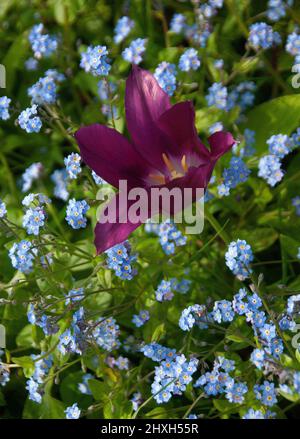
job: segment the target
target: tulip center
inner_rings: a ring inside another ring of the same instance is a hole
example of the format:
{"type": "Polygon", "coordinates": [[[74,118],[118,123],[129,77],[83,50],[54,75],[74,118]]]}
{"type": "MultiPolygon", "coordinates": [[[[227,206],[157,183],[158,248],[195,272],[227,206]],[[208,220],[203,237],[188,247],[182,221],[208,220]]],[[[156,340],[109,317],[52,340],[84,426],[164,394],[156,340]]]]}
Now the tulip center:
{"type": "Polygon", "coordinates": [[[168,172],[167,176],[160,173],[156,174],[150,174],[149,176],[153,184],[164,184],[169,181],[185,176],[188,170],[188,166],[186,160],[186,155],[183,155],[181,161],[170,159],[164,152],[162,155],[163,162],[165,163],[168,172]]]}

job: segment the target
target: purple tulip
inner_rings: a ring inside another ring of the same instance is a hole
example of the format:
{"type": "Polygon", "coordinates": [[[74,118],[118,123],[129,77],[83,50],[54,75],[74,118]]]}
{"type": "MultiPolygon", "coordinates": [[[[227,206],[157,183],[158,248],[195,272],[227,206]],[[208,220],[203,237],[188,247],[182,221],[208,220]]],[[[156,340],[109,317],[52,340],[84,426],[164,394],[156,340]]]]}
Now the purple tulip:
{"type": "MultiPolygon", "coordinates": [[[[169,96],[162,89],[152,74],[134,65],[126,83],[125,106],[128,131],[131,135],[131,142],[114,129],[103,125],[95,124],[80,128],[75,135],[84,162],[101,177],[107,182],[118,189],[120,180],[127,180],[128,190],[135,188],[144,188],[148,192],[154,187],[178,188],[182,189],[187,188],[206,188],[217,160],[232,147],[235,142],[232,135],[226,132],[218,131],[208,138],[210,149],[209,151],[198,137],[194,123],[195,115],[192,102],[188,101],[171,105],[169,96]]],[[[95,243],[98,254],[127,239],[128,235],[139,226],[141,222],[133,223],[129,221],[123,223],[118,220],[114,223],[98,223],[95,229],[95,243]]],[[[125,213],[121,210],[129,209],[132,202],[118,206],[117,219],[125,213]]],[[[116,195],[117,201],[121,197],[116,195]]]]}

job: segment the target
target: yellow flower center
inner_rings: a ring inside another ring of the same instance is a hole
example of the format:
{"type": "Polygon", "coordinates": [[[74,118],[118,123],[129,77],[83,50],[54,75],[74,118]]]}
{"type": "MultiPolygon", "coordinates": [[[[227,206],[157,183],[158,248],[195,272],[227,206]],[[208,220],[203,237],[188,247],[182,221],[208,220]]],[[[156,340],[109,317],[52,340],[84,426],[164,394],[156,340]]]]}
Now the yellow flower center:
{"type": "MultiPolygon", "coordinates": [[[[183,155],[182,159],[181,159],[180,163],[175,163],[174,160],[170,159],[164,152],[162,156],[163,161],[165,164],[170,175],[170,180],[173,180],[182,177],[186,174],[188,170],[188,166],[186,160],[186,155],[183,155]]],[[[149,175],[150,181],[152,184],[156,184],[160,185],[166,183],[166,180],[165,175],[159,173],[157,174],[151,174],[149,175]]]]}

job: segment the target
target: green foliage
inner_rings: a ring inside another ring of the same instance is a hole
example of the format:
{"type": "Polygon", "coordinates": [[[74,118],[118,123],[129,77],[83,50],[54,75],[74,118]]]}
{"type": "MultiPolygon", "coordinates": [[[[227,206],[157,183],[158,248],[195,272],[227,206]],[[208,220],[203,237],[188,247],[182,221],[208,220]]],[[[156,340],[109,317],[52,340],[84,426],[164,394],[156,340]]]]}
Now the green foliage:
{"type": "Polygon", "coordinates": [[[266,142],[274,133],[291,134],[299,125],[300,97],[299,93],[298,95],[294,95],[282,96],[259,105],[248,113],[246,127],[255,131],[256,133],[256,147],[259,153],[264,153],[266,150],[266,142]]]}

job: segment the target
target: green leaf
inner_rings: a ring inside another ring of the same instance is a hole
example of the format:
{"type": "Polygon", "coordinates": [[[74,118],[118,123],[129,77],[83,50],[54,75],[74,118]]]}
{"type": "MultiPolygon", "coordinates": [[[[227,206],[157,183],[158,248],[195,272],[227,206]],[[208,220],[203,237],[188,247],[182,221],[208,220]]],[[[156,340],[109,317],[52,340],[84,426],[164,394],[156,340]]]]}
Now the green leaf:
{"type": "MultiPolygon", "coordinates": [[[[3,319],[12,320],[20,320],[20,316],[24,315],[23,314],[24,308],[22,304],[22,302],[26,301],[30,296],[30,291],[20,287],[20,288],[15,289],[12,293],[11,298],[12,300],[12,298],[18,302],[17,304],[7,304],[4,308],[3,319]]],[[[13,280],[15,280],[19,278],[15,275],[13,280]]]]}
{"type": "Polygon", "coordinates": [[[105,396],[104,401],[103,410],[103,414],[105,419],[111,419],[115,418],[114,413],[114,407],[112,401],[109,397],[105,396]]]}
{"type": "Polygon", "coordinates": [[[83,91],[89,92],[97,96],[98,92],[98,82],[99,82],[97,78],[91,75],[89,75],[84,72],[81,71],[77,73],[77,74],[73,81],[74,85],[78,86],[83,91]]]}
{"type": "Polygon", "coordinates": [[[196,110],[196,114],[195,123],[197,130],[202,132],[208,130],[209,127],[220,120],[220,110],[217,109],[213,107],[208,109],[207,108],[198,110],[196,110]]]}
{"type": "Polygon", "coordinates": [[[96,401],[101,401],[107,394],[108,388],[107,384],[98,380],[94,379],[90,379],[89,381],[88,379],[88,384],[92,393],[93,396],[96,401]]]}
{"type": "Polygon", "coordinates": [[[26,400],[23,412],[23,418],[26,419],[65,419],[66,416],[64,412],[65,408],[64,404],[60,401],[54,398],[48,394],[45,394],[42,400],[41,405],[28,399],[26,400]]]}
{"type": "Polygon", "coordinates": [[[244,74],[249,72],[254,69],[257,65],[259,61],[259,59],[256,55],[255,57],[250,57],[242,59],[236,63],[234,64],[233,71],[236,71],[244,74]]]}
{"type": "Polygon", "coordinates": [[[39,419],[40,417],[40,413],[41,409],[40,404],[37,403],[27,398],[26,402],[25,402],[23,411],[22,416],[23,419],[39,419]]]}
{"type": "Polygon", "coordinates": [[[292,402],[296,402],[300,401],[300,397],[299,394],[295,394],[295,393],[290,394],[279,389],[279,391],[280,395],[281,395],[286,399],[292,402]]]}
{"type": "Polygon", "coordinates": [[[65,408],[64,404],[60,401],[47,394],[44,395],[41,405],[41,413],[40,418],[43,419],[64,419],[66,416],[64,412],[65,408]]]}
{"type": "Polygon", "coordinates": [[[54,14],[56,20],[58,24],[64,25],[68,23],[73,23],[84,4],[84,0],[52,0],[51,2],[53,6],[54,14]]]}
{"type": "Polygon", "coordinates": [[[22,356],[20,357],[12,357],[12,359],[11,360],[16,364],[22,367],[24,375],[28,378],[32,376],[35,367],[34,362],[32,358],[28,356],[22,356]]]}
{"type": "Polygon", "coordinates": [[[176,62],[176,58],[178,57],[179,53],[178,48],[176,47],[167,47],[169,48],[165,48],[158,52],[158,59],[161,63],[161,61],[166,61],[172,63],[176,62]]]}
{"type": "Polygon", "coordinates": [[[132,405],[131,401],[124,399],[123,393],[119,391],[113,398],[105,395],[104,401],[103,412],[105,419],[128,419],[131,417],[132,409],[132,405]]]}
{"type": "Polygon", "coordinates": [[[245,343],[249,344],[247,341],[248,339],[251,340],[251,329],[250,329],[242,318],[237,318],[237,319],[233,321],[227,329],[226,334],[226,338],[229,340],[239,343],[245,343]]]}
{"type": "Polygon", "coordinates": [[[282,354],[280,358],[280,361],[282,365],[291,369],[300,370],[300,364],[296,361],[287,355],[286,354],[282,354]]]}
{"type": "Polygon", "coordinates": [[[256,148],[259,153],[267,153],[268,149],[266,142],[272,135],[281,133],[290,135],[299,125],[300,117],[300,94],[296,95],[289,95],[280,97],[269,101],[258,106],[247,114],[248,120],[244,127],[256,131],[256,148]]]}
{"type": "Polygon", "coordinates": [[[166,324],[162,323],[158,325],[154,331],[151,338],[151,342],[158,341],[164,336],[165,332],[165,325],[166,324]]]}
{"type": "Polygon", "coordinates": [[[12,1],[10,0],[1,0],[0,17],[2,20],[3,18],[4,17],[6,13],[12,5],[12,1]]]}
{"type": "Polygon", "coordinates": [[[287,255],[294,259],[298,252],[299,246],[299,241],[297,241],[289,236],[281,235],[281,244],[283,248],[287,255]]]}
{"type": "Polygon", "coordinates": [[[27,33],[25,32],[19,35],[14,38],[13,42],[10,47],[5,56],[1,62],[5,66],[6,70],[7,83],[6,84],[7,93],[9,94],[14,84],[14,80],[18,69],[23,69],[25,59],[26,59],[29,44],[28,39],[27,33]]]}
{"type": "Polygon", "coordinates": [[[169,416],[167,410],[163,407],[156,407],[156,408],[150,411],[144,415],[148,418],[155,419],[165,419],[169,418],[169,416]]]}
{"type": "Polygon", "coordinates": [[[264,228],[255,228],[239,230],[233,232],[232,234],[233,238],[245,239],[251,246],[254,252],[259,252],[268,248],[278,239],[278,233],[274,230],[265,226],[264,228]]]}
{"type": "Polygon", "coordinates": [[[238,343],[242,342],[241,343],[245,341],[243,336],[242,335],[232,334],[228,333],[226,336],[227,339],[238,343]]]}
{"type": "Polygon", "coordinates": [[[33,337],[33,326],[29,324],[28,324],[21,330],[16,338],[16,342],[17,346],[22,347],[29,347],[27,348],[33,347],[37,347],[33,337]]]}
{"type": "Polygon", "coordinates": [[[92,396],[90,395],[83,394],[79,391],[78,386],[83,380],[83,375],[82,371],[78,371],[73,373],[69,373],[62,381],[59,389],[61,396],[62,400],[66,405],[70,406],[76,401],[80,407],[85,407],[87,403],[90,403],[92,396]]]}
{"type": "Polygon", "coordinates": [[[215,399],[214,398],[213,403],[216,409],[220,412],[226,412],[230,410],[230,412],[234,412],[238,410],[239,406],[238,404],[233,404],[228,401],[229,400],[218,399],[220,400],[215,399]]]}

